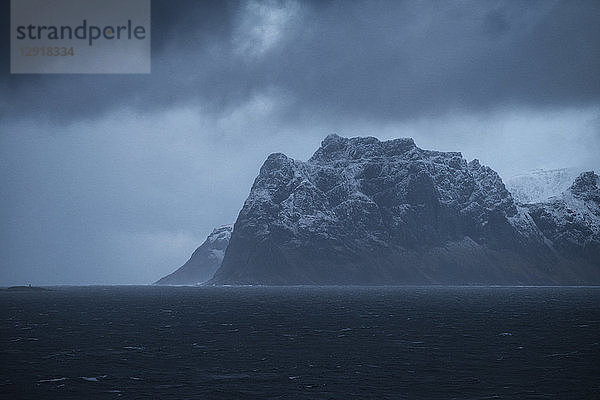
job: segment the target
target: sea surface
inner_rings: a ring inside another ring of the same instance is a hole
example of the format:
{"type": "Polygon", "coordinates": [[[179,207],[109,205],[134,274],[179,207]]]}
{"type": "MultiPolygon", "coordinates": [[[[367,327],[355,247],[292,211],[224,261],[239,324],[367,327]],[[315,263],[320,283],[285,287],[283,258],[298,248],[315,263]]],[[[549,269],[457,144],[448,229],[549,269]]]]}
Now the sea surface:
{"type": "Polygon", "coordinates": [[[0,398],[9,399],[437,399],[600,399],[600,288],[584,287],[208,287],[55,287],[43,292],[0,292],[1,321],[0,398]]]}

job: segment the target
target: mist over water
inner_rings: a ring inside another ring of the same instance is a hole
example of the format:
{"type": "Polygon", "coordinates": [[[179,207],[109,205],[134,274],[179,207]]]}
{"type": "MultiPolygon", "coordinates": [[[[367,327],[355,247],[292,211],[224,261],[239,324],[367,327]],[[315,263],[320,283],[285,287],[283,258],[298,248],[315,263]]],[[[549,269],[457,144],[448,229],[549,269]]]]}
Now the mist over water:
{"type": "Polygon", "coordinates": [[[195,398],[256,399],[365,399],[425,398],[429,399],[538,398],[593,398],[600,388],[600,287],[288,287],[58,287],[46,292],[0,292],[0,303],[2,308],[0,390],[1,398],[149,398],[172,399],[195,398]]]}

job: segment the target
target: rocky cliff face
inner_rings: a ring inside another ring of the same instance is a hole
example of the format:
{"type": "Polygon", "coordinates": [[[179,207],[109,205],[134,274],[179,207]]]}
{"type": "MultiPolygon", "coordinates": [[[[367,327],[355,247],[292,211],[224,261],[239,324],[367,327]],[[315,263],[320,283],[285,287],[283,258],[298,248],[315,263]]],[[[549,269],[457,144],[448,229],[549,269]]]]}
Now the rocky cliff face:
{"type": "Polygon", "coordinates": [[[164,285],[193,285],[205,282],[212,278],[216,270],[220,267],[227,247],[230,239],[233,225],[226,225],[215,229],[207,238],[203,244],[196,249],[189,260],[182,266],[174,272],[158,280],[155,284],[164,285]]]}
{"type": "Polygon", "coordinates": [[[529,212],[536,224],[548,240],[550,246],[553,251],[563,255],[578,267],[583,265],[590,264],[600,267],[600,184],[598,175],[591,172],[585,172],[578,177],[569,189],[558,196],[553,197],[542,203],[528,205],[529,212]]]}
{"type": "Polygon", "coordinates": [[[542,217],[532,209],[516,204],[497,173],[475,160],[468,163],[459,153],[422,150],[409,138],[381,142],[374,138],[343,138],[332,134],[306,163],[294,160],[282,154],[272,154],[265,162],[239,215],[221,267],[211,282],[217,284],[538,284],[600,282],[598,259],[591,256],[572,261],[572,254],[553,244],[548,227],[538,225],[542,217]]]}

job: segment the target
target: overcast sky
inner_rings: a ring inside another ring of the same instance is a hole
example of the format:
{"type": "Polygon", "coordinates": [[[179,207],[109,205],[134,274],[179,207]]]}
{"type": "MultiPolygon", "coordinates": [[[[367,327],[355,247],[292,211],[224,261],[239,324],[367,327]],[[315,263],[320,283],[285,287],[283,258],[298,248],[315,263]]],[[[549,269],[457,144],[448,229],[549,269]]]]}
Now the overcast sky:
{"type": "Polygon", "coordinates": [[[0,184],[1,241],[0,284],[79,284],[150,283],[180,266],[215,226],[234,222],[262,162],[273,151],[306,160],[329,132],[345,136],[412,137],[421,148],[460,151],[469,160],[477,158],[506,177],[539,168],[600,169],[600,1],[441,1],[421,2],[381,1],[334,1],[198,2],[152,1],[152,75],[9,75],[9,1],[2,0],[0,87],[0,184]]]}

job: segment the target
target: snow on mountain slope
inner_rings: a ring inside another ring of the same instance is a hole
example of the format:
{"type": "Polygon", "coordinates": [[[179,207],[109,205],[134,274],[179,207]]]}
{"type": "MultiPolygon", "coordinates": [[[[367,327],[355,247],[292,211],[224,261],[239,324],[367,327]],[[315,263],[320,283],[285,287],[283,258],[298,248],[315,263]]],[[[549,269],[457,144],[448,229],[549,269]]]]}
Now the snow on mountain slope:
{"type": "Polygon", "coordinates": [[[544,202],[532,204],[526,206],[537,225],[551,242],[553,248],[570,256],[582,256],[596,263],[600,260],[600,179],[594,172],[590,171],[578,176],[570,187],[559,195],[551,198],[544,202]]]}
{"type": "Polygon", "coordinates": [[[575,169],[567,168],[562,169],[546,170],[536,170],[529,173],[514,176],[506,180],[506,186],[516,201],[520,203],[535,203],[545,201],[551,197],[559,195],[569,188],[580,172],[575,169]]]}

